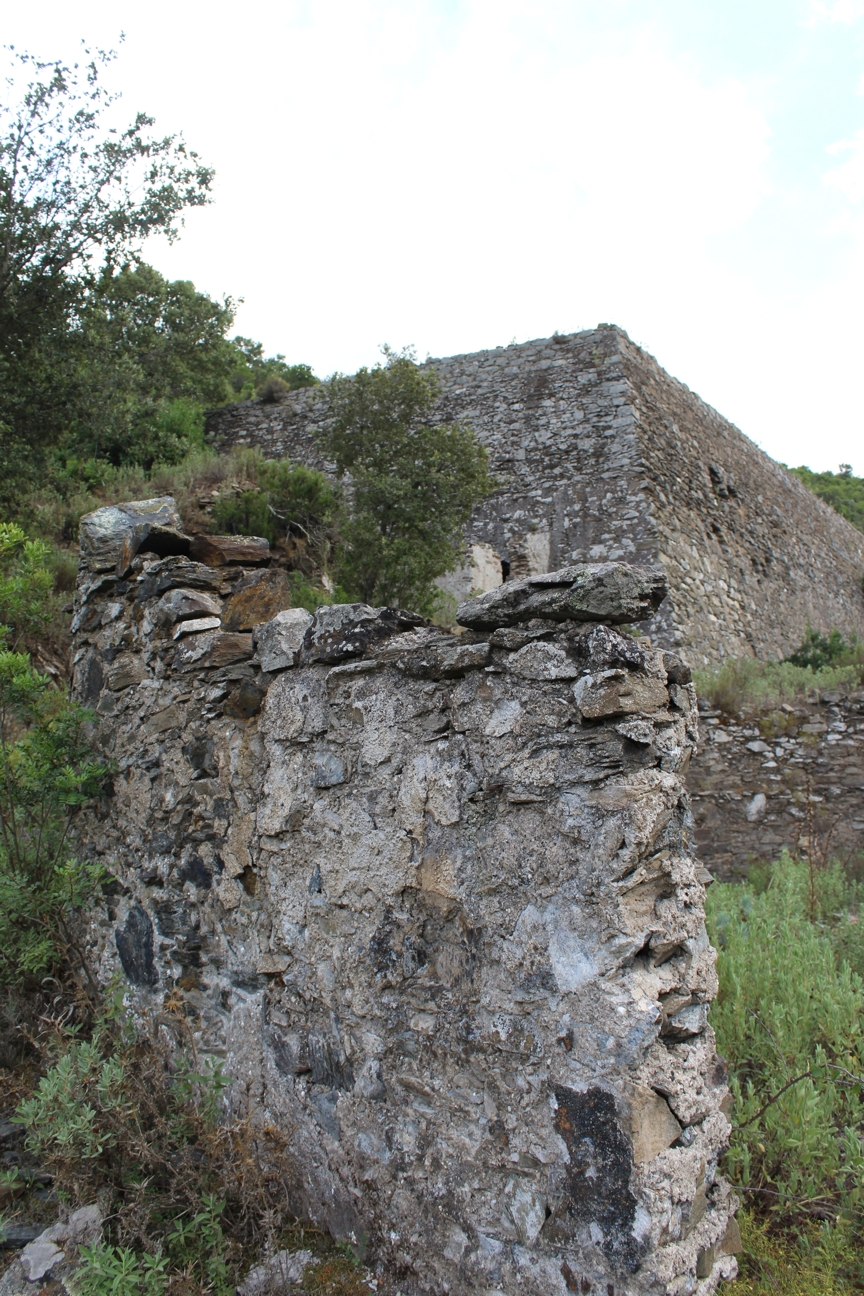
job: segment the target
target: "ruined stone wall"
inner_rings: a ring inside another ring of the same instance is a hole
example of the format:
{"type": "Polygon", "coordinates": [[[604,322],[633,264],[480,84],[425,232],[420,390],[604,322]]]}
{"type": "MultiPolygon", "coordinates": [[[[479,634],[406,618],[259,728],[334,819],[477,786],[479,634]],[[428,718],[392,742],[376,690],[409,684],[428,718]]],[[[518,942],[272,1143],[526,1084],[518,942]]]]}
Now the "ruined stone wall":
{"type": "MultiPolygon", "coordinates": [[[[679,648],[694,666],[738,655],[781,658],[801,642],[808,620],[819,629],[864,634],[864,537],[687,388],[670,377],[619,328],[607,327],[469,355],[431,361],[442,385],[438,417],[467,420],[489,450],[492,469],[506,479],[504,487],[476,511],[466,531],[466,561],[463,569],[442,583],[459,598],[499,583],[503,559],[512,577],[553,570],[567,562],[615,560],[664,563],[669,577],[670,598],[643,628],[659,645],[679,648]]],[[[313,433],[326,416],[320,391],[307,389],[272,407],[253,402],[213,412],[207,434],[220,447],[243,442],[325,468],[313,433]]]]}
{"type": "Polygon", "coordinates": [[[74,629],[76,690],[99,714],[98,741],[115,766],[112,795],[79,824],[80,838],[118,881],[89,935],[104,978],[122,968],[135,1011],[145,1013],[168,996],[184,1010],[201,1054],[225,1058],[226,1069],[262,1116],[287,1130],[302,1175],[287,1191],[299,1212],[358,1244],[402,1292],[552,1296],[577,1291],[626,1296],[709,1296],[735,1270],[733,1204],[716,1164],[728,1134],[726,1073],[706,1017],[717,984],[703,920],[704,874],[693,854],[691,813],[682,778],[697,736],[695,694],[679,658],[641,645],[612,627],[664,592],[655,575],[612,564],[507,587],[461,614],[479,628],[453,637],[404,614],[356,605],[273,613],[265,551],[210,538],[207,563],[195,560],[167,500],[103,511],[85,519],[74,629]],[[249,633],[259,598],[269,619],[249,633]]]}
{"type": "Polygon", "coordinates": [[[864,692],[839,690],[823,691],[817,699],[784,705],[781,709],[753,720],[733,720],[702,705],[701,735],[687,776],[696,825],[696,840],[700,859],[719,879],[732,880],[745,876],[754,863],[769,863],[777,859],[783,849],[805,853],[817,860],[835,857],[847,862],[860,863],[864,830],[864,692]]]}

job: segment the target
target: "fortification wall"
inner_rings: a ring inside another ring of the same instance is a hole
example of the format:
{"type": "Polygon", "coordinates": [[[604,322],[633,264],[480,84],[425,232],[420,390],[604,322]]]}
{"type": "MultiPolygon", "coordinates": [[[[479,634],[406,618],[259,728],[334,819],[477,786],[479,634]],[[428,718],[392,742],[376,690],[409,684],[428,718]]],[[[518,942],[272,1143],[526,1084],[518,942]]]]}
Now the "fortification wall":
{"type": "Polygon", "coordinates": [[[133,1009],[145,1015],[168,997],[185,1016],[201,1054],[223,1058],[242,1098],[289,1133],[300,1170],[287,1189],[299,1213],[364,1246],[382,1274],[398,1275],[399,1291],[541,1296],[589,1290],[621,1296],[709,1296],[735,1269],[734,1203],[716,1165],[728,1134],[726,1073],[706,1017],[717,984],[703,920],[704,875],[692,851],[692,817],[682,779],[697,735],[695,695],[681,659],[641,645],[612,627],[663,594],[656,575],[613,564],[503,589],[461,615],[481,628],[453,637],[404,614],[356,605],[272,613],[278,586],[262,544],[207,539],[206,562],[180,531],[169,500],[103,510],[84,520],[74,631],[76,692],[100,715],[98,741],[115,766],[113,795],[80,822],[79,835],[118,880],[88,935],[103,977],[122,969],[133,1009]]]}
{"type": "MultiPolygon", "coordinates": [[[[800,643],[809,621],[820,629],[864,635],[864,537],[687,388],[670,377],[619,328],[605,327],[470,355],[431,360],[442,386],[438,418],[467,420],[489,450],[492,469],[506,479],[503,488],[477,509],[466,530],[466,560],[461,570],[442,582],[459,599],[500,581],[502,560],[510,577],[553,570],[566,562],[616,560],[663,563],[669,575],[670,598],[642,628],[661,646],[679,648],[694,666],[735,655],[781,658],[800,643]]],[[[209,416],[208,434],[217,446],[244,443],[324,467],[314,434],[326,416],[322,393],[307,388],[274,407],[252,402],[228,407],[209,416]]]]}

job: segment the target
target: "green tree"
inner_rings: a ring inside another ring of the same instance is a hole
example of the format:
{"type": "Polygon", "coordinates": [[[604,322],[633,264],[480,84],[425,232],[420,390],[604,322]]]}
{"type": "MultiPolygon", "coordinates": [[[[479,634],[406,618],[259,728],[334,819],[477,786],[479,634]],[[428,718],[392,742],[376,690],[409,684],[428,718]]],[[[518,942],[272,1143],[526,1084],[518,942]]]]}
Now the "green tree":
{"type": "Polygon", "coordinates": [[[99,269],[129,262],[149,235],[160,231],[171,241],[178,233],[181,212],[208,202],[212,173],[178,136],[153,137],[153,119],[140,112],[123,131],[108,126],[103,118],[115,99],[100,84],[100,73],[113,54],[85,52],[86,63],[70,67],[60,62],[41,62],[25,54],[16,54],[7,83],[13,91],[17,77],[29,80],[17,101],[0,105],[0,480],[0,491],[13,501],[25,478],[37,479],[47,449],[66,428],[65,394],[79,356],[65,344],[99,269]]]}
{"type": "Polygon", "coordinates": [[[262,344],[241,336],[237,336],[231,341],[235,348],[236,365],[231,374],[230,380],[235,399],[247,399],[256,395],[264,399],[273,399],[287,391],[316,385],[320,382],[308,364],[289,364],[282,353],[266,358],[262,344]]]}
{"type": "Polygon", "coordinates": [[[409,352],[397,353],[385,347],[385,364],[359,370],[353,377],[337,375],[329,382],[329,424],[321,438],[340,475],[349,478],[350,515],[344,531],[345,546],[338,572],[344,590],[371,604],[397,605],[428,615],[440,607],[441,597],[433,581],[457,566],[462,552],[462,530],[476,504],[494,489],[485,450],[465,423],[435,424],[430,420],[439,389],[435,373],[418,367],[409,352]]]}
{"type": "Polygon", "coordinates": [[[844,517],[859,530],[864,531],[864,478],[855,476],[849,464],[841,464],[837,475],[830,471],[814,472],[804,465],[790,470],[810,489],[844,517]]]}

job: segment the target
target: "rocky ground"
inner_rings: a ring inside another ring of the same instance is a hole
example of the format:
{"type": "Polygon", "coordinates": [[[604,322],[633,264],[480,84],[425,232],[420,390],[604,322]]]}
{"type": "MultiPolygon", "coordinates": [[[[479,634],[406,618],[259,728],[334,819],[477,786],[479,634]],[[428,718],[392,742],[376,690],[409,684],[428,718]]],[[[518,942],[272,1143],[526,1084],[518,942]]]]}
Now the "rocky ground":
{"type": "Polygon", "coordinates": [[[697,854],[703,863],[722,881],[744,877],[754,863],[774,860],[783,849],[806,851],[819,862],[834,856],[853,865],[864,847],[864,692],[845,693],[839,690],[822,692],[818,700],[786,704],[755,719],[733,720],[700,704],[700,741],[694,753],[687,779],[696,823],[697,854]]]}

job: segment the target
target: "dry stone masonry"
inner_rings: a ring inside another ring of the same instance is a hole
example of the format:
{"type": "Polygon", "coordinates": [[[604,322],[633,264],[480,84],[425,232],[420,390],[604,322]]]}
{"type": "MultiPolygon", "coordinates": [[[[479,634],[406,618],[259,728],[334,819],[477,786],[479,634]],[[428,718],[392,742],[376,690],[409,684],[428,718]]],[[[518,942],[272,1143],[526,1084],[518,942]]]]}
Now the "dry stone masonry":
{"type": "Polygon", "coordinates": [[[731,719],[700,702],[702,733],[687,776],[696,825],[696,840],[700,858],[716,877],[729,881],[746,875],[753,863],[772,863],[784,848],[819,860],[837,857],[846,862],[860,862],[864,815],[864,691],[838,689],[822,691],[817,697],[786,704],[757,718],[731,719]]]}
{"type": "MultiPolygon", "coordinates": [[[[658,645],[677,649],[692,667],[734,656],[783,657],[800,643],[808,625],[864,635],[864,537],[683,384],[670,377],[618,327],[604,327],[474,354],[429,361],[440,381],[439,420],[467,420],[488,449],[493,470],[505,480],[501,489],[475,512],[467,530],[464,568],[442,582],[459,600],[499,585],[503,579],[544,573],[575,562],[624,561],[665,567],[670,593],[644,627],[658,645]]],[[[315,437],[327,415],[321,390],[291,392],[283,404],[242,403],[213,412],[207,433],[215,446],[247,444],[327,470],[315,437]]]]}
{"type": "Polygon", "coordinates": [[[74,630],[75,690],[99,715],[98,742],[114,764],[113,791],[79,826],[80,839],[117,879],[88,935],[104,978],[121,971],[136,1013],[181,1004],[201,1057],[223,1058],[241,1099],[289,1134],[298,1176],[285,1186],[294,1210],[352,1241],[395,1292],[498,1296],[708,1296],[735,1271],[735,1202],[716,1165],[729,1133],[727,1075],[706,1016],[717,985],[702,912],[706,874],[693,855],[693,821],[682,779],[697,737],[697,707],[688,669],[677,654],[645,646],[615,624],[652,615],[666,593],[659,570],[610,560],[515,580],[460,608],[463,634],[444,633],[408,613],[353,604],[319,608],[316,616],[278,603],[264,544],[209,536],[206,552],[183,534],[171,499],[104,509],[84,519],[74,630]]]}

